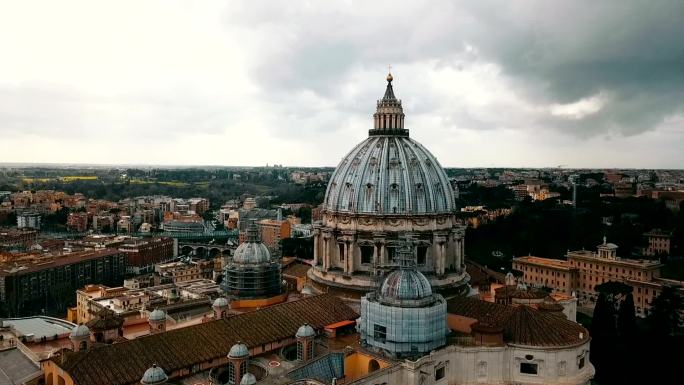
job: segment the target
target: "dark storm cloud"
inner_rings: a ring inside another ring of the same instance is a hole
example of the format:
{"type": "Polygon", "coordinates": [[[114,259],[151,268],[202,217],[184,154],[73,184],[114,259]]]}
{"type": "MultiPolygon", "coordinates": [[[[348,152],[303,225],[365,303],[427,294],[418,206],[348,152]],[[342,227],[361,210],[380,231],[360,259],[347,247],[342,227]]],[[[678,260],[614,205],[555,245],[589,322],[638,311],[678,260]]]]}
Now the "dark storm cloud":
{"type": "MultiPolygon", "coordinates": [[[[515,91],[533,103],[544,105],[571,104],[601,93],[606,98],[598,111],[576,118],[551,114],[537,116],[535,122],[541,128],[561,131],[583,137],[609,132],[631,135],[646,131],[658,125],[667,116],[681,112],[684,92],[684,3],[679,1],[524,1],[479,1],[473,2],[378,3],[374,2],[299,7],[290,3],[276,7],[270,2],[230,10],[226,13],[228,22],[249,25],[262,33],[273,34],[273,44],[286,44],[270,53],[264,50],[264,61],[253,68],[252,76],[275,93],[307,88],[324,98],[337,98],[341,81],[358,68],[381,68],[389,61],[399,67],[420,61],[433,60],[439,65],[458,68],[462,62],[483,61],[497,63],[512,83],[520,86],[515,91]],[[284,40],[277,34],[288,31],[284,40]],[[472,47],[474,53],[468,54],[465,47],[472,47]]],[[[488,126],[455,108],[452,121],[467,123],[469,127],[488,126]]],[[[453,92],[463,92],[455,83],[453,92]]]]}

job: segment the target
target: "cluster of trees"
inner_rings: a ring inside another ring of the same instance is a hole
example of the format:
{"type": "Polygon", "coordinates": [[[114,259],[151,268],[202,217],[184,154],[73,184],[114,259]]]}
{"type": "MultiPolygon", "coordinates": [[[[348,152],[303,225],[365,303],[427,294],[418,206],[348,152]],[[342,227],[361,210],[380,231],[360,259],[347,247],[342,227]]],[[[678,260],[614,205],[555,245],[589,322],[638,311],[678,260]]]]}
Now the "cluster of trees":
{"type": "MultiPolygon", "coordinates": [[[[624,258],[642,258],[641,249],[647,244],[643,234],[652,229],[660,229],[673,231],[671,255],[680,256],[684,253],[684,206],[676,213],[667,208],[664,202],[643,197],[622,199],[614,198],[605,198],[584,200],[578,208],[559,204],[554,200],[532,202],[528,200],[512,203],[513,210],[510,215],[482,225],[476,229],[469,228],[466,237],[466,252],[469,258],[497,269],[510,269],[510,259],[517,256],[530,255],[551,258],[562,258],[568,250],[593,249],[602,242],[603,235],[619,246],[618,255],[624,258]],[[500,260],[490,255],[496,250],[508,257],[500,260]],[[611,225],[604,225],[604,219],[608,219],[611,225]]],[[[466,203],[471,204],[482,204],[492,207],[508,203],[509,199],[500,188],[491,188],[473,187],[466,203]]],[[[675,274],[682,269],[672,269],[670,277],[680,279],[684,278],[675,274]]],[[[663,262],[667,256],[659,256],[663,262]]]]}
{"type": "Polygon", "coordinates": [[[678,312],[681,307],[681,299],[673,289],[666,287],[653,304],[652,310],[645,322],[637,322],[631,286],[616,282],[608,282],[595,287],[599,294],[589,329],[592,339],[590,357],[596,369],[596,383],[603,384],[650,383],[660,376],[667,378],[678,373],[678,366],[684,356],[681,350],[682,336],[678,334],[679,317],[678,312]]]}

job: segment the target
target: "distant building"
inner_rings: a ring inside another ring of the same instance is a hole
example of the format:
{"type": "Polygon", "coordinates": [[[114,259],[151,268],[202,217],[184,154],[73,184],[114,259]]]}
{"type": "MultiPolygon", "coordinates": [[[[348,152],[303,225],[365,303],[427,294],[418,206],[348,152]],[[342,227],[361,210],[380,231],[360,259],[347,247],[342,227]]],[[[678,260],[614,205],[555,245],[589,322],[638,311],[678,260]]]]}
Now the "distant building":
{"type": "Polygon", "coordinates": [[[512,265],[513,269],[523,272],[522,282],[541,287],[547,287],[552,289],[557,292],[561,292],[567,294],[571,294],[574,289],[578,286],[578,275],[577,268],[571,267],[569,262],[565,260],[542,258],[531,256],[514,258],[512,265]]]}
{"type": "Polygon", "coordinates": [[[32,229],[21,229],[7,228],[5,229],[0,229],[0,248],[11,248],[20,247],[27,248],[36,242],[37,235],[37,231],[32,229]]]}
{"type": "Polygon", "coordinates": [[[76,213],[70,213],[67,218],[67,227],[71,230],[77,232],[85,232],[88,227],[88,214],[85,212],[80,212],[76,213]]]}
{"type": "Polygon", "coordinates": [[[199,264],[180,262],[171,262],[173,263],[160,264],[155,266],[155,270],[161,277],[169,277],[172,281],[175,284],[204,278],[202,268],[199,264]]]}
{"type": "Polygon", "coordinates": [[[281,239],[290,238],[291,234],[291,224],[288,220],[266,219],[258,222],[258,224],[261,240],[270,250],[275,250],[281,239]]]}
{"type": "Polygon", "coordinates": [[[144,270],[150,271],[155,264],[165,262],[173,258],[175,251],[173,238],[167,237],[157,237],[159,238],[132,239],[125,241],[118,249],[126,255],[127,271],[131,273],[139,274],[144,270]]]}
{"type": "Polygon", "coordinates": [[[189,221],[187,222],[183,221],[173,220],[172,221],[164,222],[163,226],[164,232],[190,233],[201,233],[206,230],[205,226],[203,222],[195,221],[189,221]]]}
{"type": "Polygon", "coordinates": [[[257,204],[255,198],[251,197],[247,197],[243,203],[242,209],[249,210],[256,208],[257,206],[257,204]]]}
{"type": "Polygon", "coordinates": [[[684,282],[660,278],[660,270],[663,265],[658,260],[624,259],[617,256],[617,245],[605,241],[599,245],[596,252],[584,250],[578,251],[569,251],[565,260],[531,257],[514,258],[512,267],[523,272],[523,282],[531,285],[548,287],[557,292],[575,292],[580,303],[590,304],[596,301],[599,296],[595,286],[611,281],[622,282],[632,287],[636,313],[641,317],[648,315],[653,301],[662,291],[663,286],[674,286],[684,295],[684,282]]]}
{"type": "Polygon", "coordinates": [[[37,230],[41,228],[41,215],[37,213],[33,212],[24,212],[20,213],[17,213],[17,227],[20,229],[35,229],[37,230]]]}
{"type": "Polygon", "coordinates": [[[648,245],[644,248],[643,253],[646,257],[647,256],[669,255],[671,250],[671,243],[672,233],[663,231],[658,229],[655,229],[651,231],[644,234],[648,245]]]}
{"type": "Polygon", "coordinates": [[[123,282],[125,271],[125,256],[116,249],[105,249],[104,250],[76,252],[57,255],[31,254],[19,255],[0,263],[0,302],[5,304],[10,314],[21,316],[39,313],[44,310],[46,314],[61,314],[66,311],[64,304],[71,302],[75,290],[87,284],[100,283],[113,286],[118,286],[123,282]]]}

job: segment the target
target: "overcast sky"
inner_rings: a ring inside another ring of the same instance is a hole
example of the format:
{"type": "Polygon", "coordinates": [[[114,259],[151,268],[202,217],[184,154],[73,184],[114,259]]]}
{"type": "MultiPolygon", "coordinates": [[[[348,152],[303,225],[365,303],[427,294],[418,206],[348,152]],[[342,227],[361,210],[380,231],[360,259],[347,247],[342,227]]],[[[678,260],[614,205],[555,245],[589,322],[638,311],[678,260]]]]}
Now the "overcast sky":
{"type": "Polygon", "coordinates": [[[0,162],[27,162],[194,165],[266,165],[335,166],[346,152],[368,135],[376,100],[384,93],[387,65],[391,63],[396,95],[403,100],[406,123],[412,137],[427,146],[445,167],[506,166],[684,168],[684,1],[433,1],[205,1],[26,1],[0,1],[0,162]]]}

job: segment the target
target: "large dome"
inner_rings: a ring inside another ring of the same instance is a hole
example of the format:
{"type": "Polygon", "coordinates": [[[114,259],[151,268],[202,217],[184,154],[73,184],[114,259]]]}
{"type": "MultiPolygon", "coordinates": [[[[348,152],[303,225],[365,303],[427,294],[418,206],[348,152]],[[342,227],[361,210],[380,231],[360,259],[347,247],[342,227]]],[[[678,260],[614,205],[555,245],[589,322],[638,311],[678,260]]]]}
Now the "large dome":
{"type": "Polygon", "coordinates": [[[327,211],[366,214],[403,214],[412,215],[421,214],[452,213],[455,208],[453,191],[446,173],[437,160],[424,146],[409,137],[409,130],[404,128],[404,115],[400,100],[395,98],[391,82],[390,77],[384,97],[377,104],[377,111],[374,117],[374,128],[369,131],[369,137],[351,150],[342,160],[332,175],[328,185],[324,204],[327,211]]]}
{"type": "Polygon", "coordinates": [[[343,159],[331,177],[326,194],[325,207],[328,211],[366,214],[426,214],[454,212],[454,196],[446,173],[433,155],[423,146],[407,136],[371,136],[359,144],[348,154],[343,159]]]}

